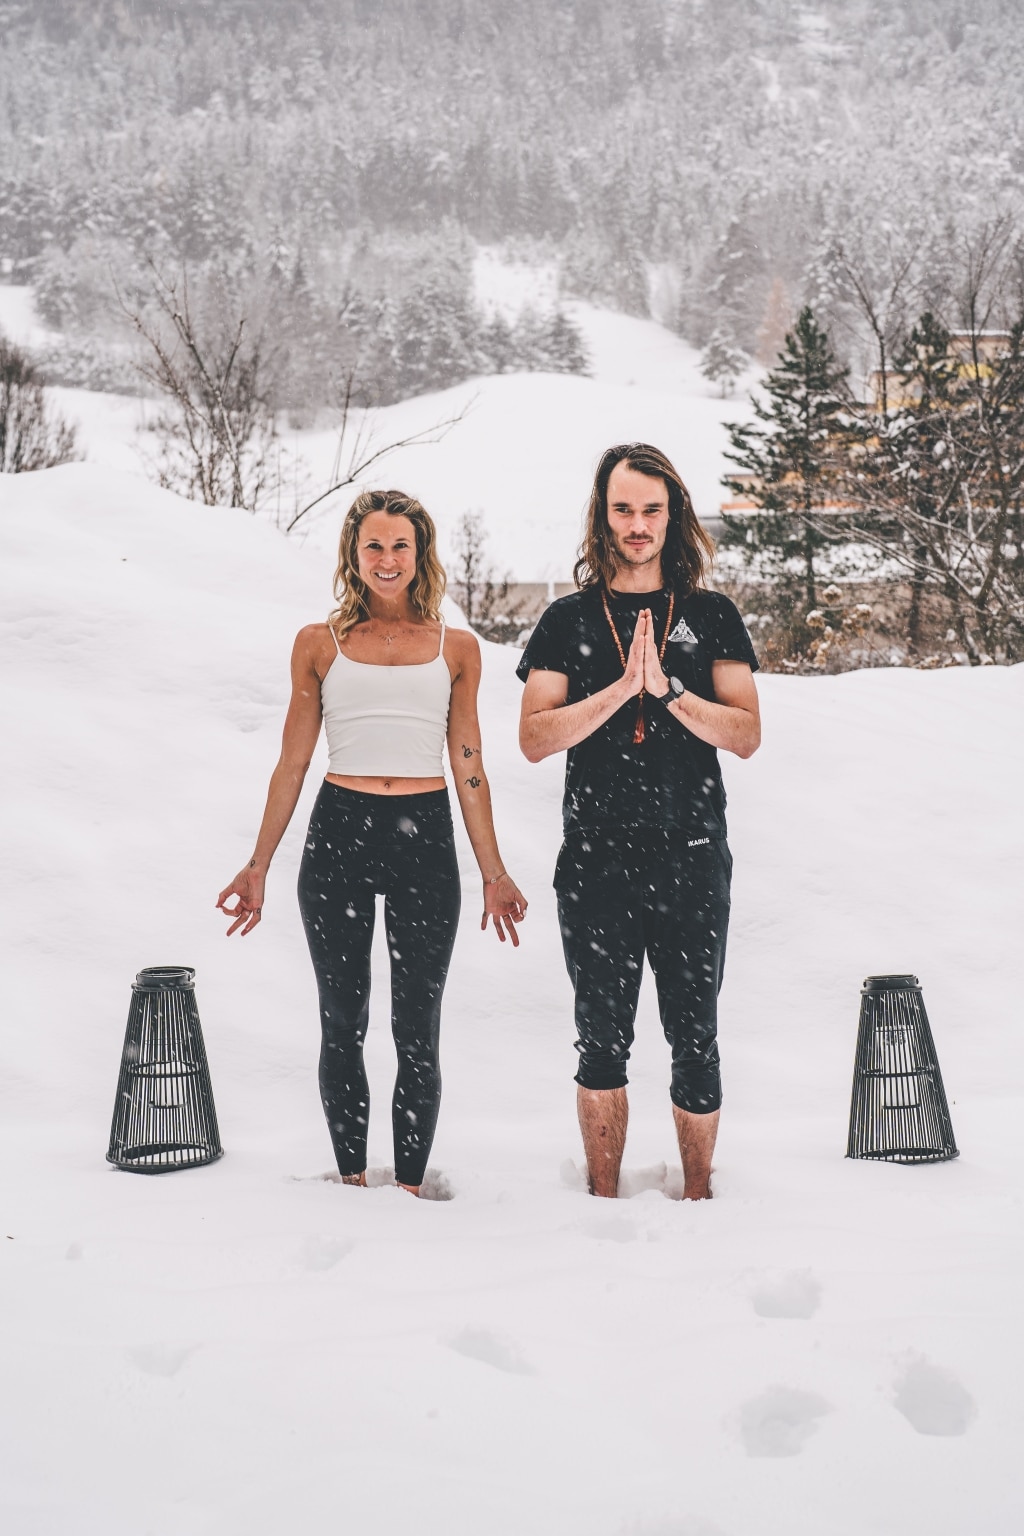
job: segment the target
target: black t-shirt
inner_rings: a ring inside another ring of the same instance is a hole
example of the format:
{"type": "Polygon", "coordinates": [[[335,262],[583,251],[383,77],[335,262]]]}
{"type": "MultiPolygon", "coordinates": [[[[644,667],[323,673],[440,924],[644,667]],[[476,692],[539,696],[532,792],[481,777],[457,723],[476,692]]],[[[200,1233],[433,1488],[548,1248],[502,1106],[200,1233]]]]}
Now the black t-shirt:
{"type": "MultiPolygon", "coordinates": [[[[724,838],[726,798],[716,750],[692,734],[660,703],[644,698],[645,740],[633,744],[638,700],[633,697],[598,729],[568,752],[562,820],[566,833],[609,827],[658,826],[724,838]]],[[[516,673],[525,682],[532,669],[562,673],[568,677],[568,703],[574,703],[605,688],[622,675],[622,664],[603,608],[600,587],[592,587],[554,601],[543,614],[526,647],[516,673]]],[[[719,593],[701,590],[676,598],[663,664],[666,675],[679,677],[687,689],[713,702],[712,663],[716,660],[740,661],[757,670],[758,664],[750,639],[734,603],[719,593]]],[[[659,651],[668,615],[669,592],[610,594],[609,606],[624,654],[628,654],[640,610],[651,608],[659,651]]]]}

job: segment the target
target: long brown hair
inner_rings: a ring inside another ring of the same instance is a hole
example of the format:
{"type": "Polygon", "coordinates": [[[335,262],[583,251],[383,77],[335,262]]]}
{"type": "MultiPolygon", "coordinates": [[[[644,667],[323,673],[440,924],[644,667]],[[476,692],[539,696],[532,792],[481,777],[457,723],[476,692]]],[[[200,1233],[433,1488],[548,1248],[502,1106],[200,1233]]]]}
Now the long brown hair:
{"type": "Polygon", "coordinates": [[[424,620],[438,621],[447,579],[437,556],[435,524],[422,504],[412,497],[398,490],[372,490],[358,494],[346,515],[340,535],[338,561],[332,589],[338,606],[330,615],[328,620],[340,640],[354,627],[370,617],[367,586],[359,574],[357,553],[359,532],[363,520],[370,512],[379,511],[407,518],[414,526],[416,544],[416,573],[408,592],[414,611],[424,620]]]}
{"type": "Polygon", "coordinates": [[[665,586],[693,591],[706,584],[714,554],[714,542],[696,516],[688,490],[670,460],[657,448],[645,443],[630,443],[609,448],[599,461],[586,516],[586,525],[578,559],[574,568],[574,580],[580,589],[599,585],[612,586],[618,566],[608,524],[608,483],[613,469],[624,460],[633,471],[664,480],[668,493],[668,527],[661,557],[662,578],[665,586]]]}

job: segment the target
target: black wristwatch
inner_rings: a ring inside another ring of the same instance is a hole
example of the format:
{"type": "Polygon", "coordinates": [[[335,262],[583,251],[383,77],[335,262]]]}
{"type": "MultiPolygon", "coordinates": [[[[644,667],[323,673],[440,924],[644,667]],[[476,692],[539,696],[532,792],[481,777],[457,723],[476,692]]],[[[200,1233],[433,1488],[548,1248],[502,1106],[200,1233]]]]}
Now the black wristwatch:
{"type": "Polygon", "coordinates": [[[669,686],[668,691],[663,695],[657,697],[657,701],[666,707],[670,707],[675,701],[682,697],[686,690],[684,685],[678,677],[672,676],[668,678],[669,686]]]}

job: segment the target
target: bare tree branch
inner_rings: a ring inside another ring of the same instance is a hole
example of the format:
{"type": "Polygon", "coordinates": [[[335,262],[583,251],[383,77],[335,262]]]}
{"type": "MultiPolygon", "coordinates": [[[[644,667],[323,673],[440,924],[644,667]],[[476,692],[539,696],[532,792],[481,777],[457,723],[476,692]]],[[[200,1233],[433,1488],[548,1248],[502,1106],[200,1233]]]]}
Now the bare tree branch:
{"type": "Polygon", "coordinates": [[[168,279],[151,260],[152,309],[129,303],[114,282],[120,306],[148,350],[136,366],[143,377],[172,402],[172,409],[157,420],[155,428],[163,452],[158,474],[161,483],[212,505],[225,503],[255,511],[270,483],[268,454],[277,433],[269,399],[269,362],[259,335],[249,341],[247,316],[243,313],[232,321],[196,315],[187,270],[177,279],[168,279]]]}
{"type": "Polygon", "coordinates": [[[364,412],[351,443],[346,468],[342,472],[341,465],[352,420],[352,401],[357,386],[352,371],[345,380],[337,447],[330,486],[302,507],[285,527],[289,534],[305,516],[332,495],[359,480],[371,466],[405,447],[438,443],[470,413],[477,399],[475,395],[454,415],[381,446],[373,447],[373,426],[368,413],[364,412]]]}

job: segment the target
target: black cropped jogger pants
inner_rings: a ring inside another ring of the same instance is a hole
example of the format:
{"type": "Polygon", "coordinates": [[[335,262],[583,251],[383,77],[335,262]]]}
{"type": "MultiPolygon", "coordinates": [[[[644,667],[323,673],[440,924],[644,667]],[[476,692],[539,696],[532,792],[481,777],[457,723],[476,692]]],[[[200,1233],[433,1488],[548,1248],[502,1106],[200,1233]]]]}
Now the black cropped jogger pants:
{"type": "Polygon", "coordinates": [[[392,988],[392,1028],[399,1062],[392,1107],[396,1180],[407,1185],[422,1183],[436,1127],[441,1088],[438,1048],[441,1002],[459,917],[461,893],[447,790],[395,797],[361,793],[325,782],[314,806],[299,874],[299,904],[318,986],[322,1031],[320,1090],[340,1174],[358,1174],[365,1169],[370,1098],[362,1054],[369,1012],[371,946],[377,893],[383,894],[392,988]]]}
{"type": "Polygon", "coordinates": [[[589,1089],[611,1089],[625,1086],[645,955],[654,973],[662,1025],[672,1053],[671,1100],[680,1109],[701,1115],[721,1107],[721,1087],[717,1029],[717,1000],[723,977],[730,905],[731,855],[725,840],[675,829],[622,828],[569,833],[558,858],[555,881],[565,961],[574,988],[579,1060],[576,1082],[589,1089]]]}

